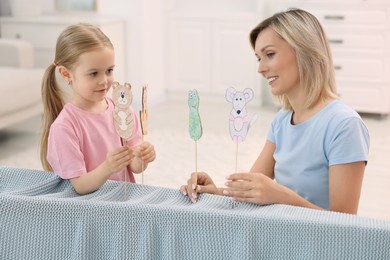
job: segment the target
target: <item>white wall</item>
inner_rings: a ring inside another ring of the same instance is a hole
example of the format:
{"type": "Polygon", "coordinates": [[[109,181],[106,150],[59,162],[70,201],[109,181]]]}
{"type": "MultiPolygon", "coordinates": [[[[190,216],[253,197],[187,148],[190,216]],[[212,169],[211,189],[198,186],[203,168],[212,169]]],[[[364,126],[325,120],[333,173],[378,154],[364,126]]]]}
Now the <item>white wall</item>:
{"type": "MultiPolygon", "coordinates": [[[[126,21],[126,30],[127,36],[125,45],[127,54],[126,60],[127,74],[127,81],[131,83],[133,87],[133,95],[137,97],[141,96],[141,87],[145,84],[149,85],[148,102],[152,105],[160,102],[165,99],[164,72],[164,68],[163,64],[164,56],[164,1],[146,0],[99,0],[99,13],[105,15],[113,15],[123,17],[126,21]]],[[[134,106],[137,107],[140,99],[134,99],[134,106]]]]}

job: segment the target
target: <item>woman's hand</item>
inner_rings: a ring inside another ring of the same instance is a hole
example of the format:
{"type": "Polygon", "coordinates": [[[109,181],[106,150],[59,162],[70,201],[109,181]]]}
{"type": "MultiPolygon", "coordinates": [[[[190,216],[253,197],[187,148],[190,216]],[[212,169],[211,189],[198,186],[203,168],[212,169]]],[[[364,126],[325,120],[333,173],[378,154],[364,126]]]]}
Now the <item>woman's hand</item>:
{"type": "Polygon", "coordinates": [[[213,181],[209,176],[207,173],[201,172],[194,172],[193,174],[192,172],[190,179],[188,179],[187,184],[180,187],[180,190],[183,195],[189,196],[189,197],[194,204],[196,202],[198,197],[198,193],[208,193],[213,194],[222,195],[220,191],[215,185],[213,181]]]}
{"type": "Polygon", "coordinates": [[[116,172],[120,171],[128,165],[129,165],[134,157],[134,153],[133,153],[132,149],[127,146],[121,146],[123,147],[115,148],[107,153],[106,160],[106,164],[108,168],[109,173],[112,174],[116,172]]]}
{"type": "Polygon", "coordinates": [[[262,205],[277,203],[281,201],[280,199],[283,194],[283,187],[270,178],[263,174],[259,173],[236,173],[226,177],[227,181],[225,184],[227,188],[223,189],[223,194],[227,196],[232,197],[232,199],[237,201],[254,203],[262,205]]]}

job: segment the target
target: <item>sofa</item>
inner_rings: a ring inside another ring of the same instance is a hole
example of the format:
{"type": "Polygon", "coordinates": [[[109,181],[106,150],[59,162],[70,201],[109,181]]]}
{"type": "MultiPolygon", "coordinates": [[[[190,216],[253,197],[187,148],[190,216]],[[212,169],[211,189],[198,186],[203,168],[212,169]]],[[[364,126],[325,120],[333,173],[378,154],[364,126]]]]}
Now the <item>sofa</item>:
{"type": "Polygon", "coordinates": [[[69,180],[64,180],[51,172],[7,167],[0,167],[0,259],[173,259],[353,259],[390,259],[390,221],[370,218],[335,212],[316,210],[279,204],[261,206],[253,204],[233,201],[228,197],[209,194],[200,194],[197,203],[193,203],[176,189],[120,182],[109,180],[97,191],[86,195],[77,195],[69,180]]]}
{"type": "Polygon", "coordinates": [[[44,71],[44,68],[34,68],[34,50],[31,43],[17,39],[10,39],[0,38],[0,130],[38,115],[42,113],[43,109],[41,98],[41,83],[44,71]]]}

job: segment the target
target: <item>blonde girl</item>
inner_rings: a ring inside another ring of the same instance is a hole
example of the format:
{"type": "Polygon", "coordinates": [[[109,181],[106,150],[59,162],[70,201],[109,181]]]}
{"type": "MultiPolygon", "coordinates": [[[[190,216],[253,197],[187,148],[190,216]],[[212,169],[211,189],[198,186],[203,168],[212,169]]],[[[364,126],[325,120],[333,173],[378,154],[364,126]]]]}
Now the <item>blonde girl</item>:
{"type": "Polygon", "coordinates": [[[77,24],[68,27],[60,34],[57,41],[54,62],[47,68],[42,80],[42,96],[44,111],[40,150],[40,155],[43,168],[48,171],[53,171],[64,179],[69,179],[77,193],[84,194],[93,192],[104,184],[107,179],[136,182],[132,173],[138,173],[142,171],[142,160],[145,167],[156,158],[153,145],[147,142],[142,143],[140,127],[133,109],[131,109],[135,125],[132,137],[123,144],[115,131],[112,114],[114,109],[114,102],[106,95],[114,80],[115,57],[113,46],[108,37],[98,28],[89,24],[77,24]],[[69,102],[65,102],[63,93],[56,79],[56,70],[71,90],[72,94],[69,102]]]}

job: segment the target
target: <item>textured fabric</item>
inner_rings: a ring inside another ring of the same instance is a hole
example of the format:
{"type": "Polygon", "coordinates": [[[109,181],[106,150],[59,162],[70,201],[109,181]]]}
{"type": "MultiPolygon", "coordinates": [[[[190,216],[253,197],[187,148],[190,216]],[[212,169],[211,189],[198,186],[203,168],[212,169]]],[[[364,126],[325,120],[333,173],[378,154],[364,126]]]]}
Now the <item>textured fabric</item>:
{"type": "Polygon", "coordinates": [[[332,212],[327,212],[282,205],[259,206],[251,204],[239,203],[234,204],[227,197],[211,195],[201,195],[198,202],[194,204],[177,190],[122,182],[109,181],[99,190],[89,195],[79,196],[72,189],[69,181],[63,180],[51,173],[3,167],[0,171],[0,259],[160,259],[322,259],[390,259],[390,222],[379,220],[332,212]]]}
{"type": "Polygon", "coordinates": [[[334,100],[310,119],[302,123],[295,125],[291,124],[292,111],[280,111],[275,118],[267,138],[277,146],[274,154],[275,162],[275,178],[278,183],[288,187],[310,202],[323,208],[329,209],[329,166],[337,164],[343,164],[360,161],[368,161],[369,138],[369,134],[367,129],[359,115],[339,100],[334,100]]]}
{"type": "MultiPolygon", "coordinates": [[[[107,97],[108,109],[101,113],[94,113],[83,110],[70,103],[66,104],[55,121],[51,126],[48,142],[48,156],[47,158],[55,173],[64,179],[69,179],[78,177],[97,168],[106,158],[107,152],[115,148],[122,146],[121,140],[115,130],[113,118],[114,105],[111,99],[107,97]]],[[[140,144],[142,139],[140,126],[135,111],[130,107],[135,123],[133,136],[127,142],[130,147],[134,147],[140,144]]],[[[127,168],[110,176],[110,180],[119,180],[123,181],[127,168]]],[[[131,182],[135,182],[133,174],[130,170],[129,175],[131,182]]]]}

